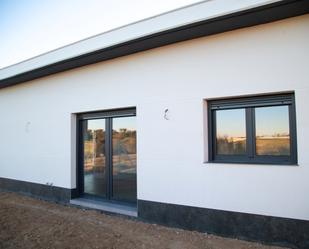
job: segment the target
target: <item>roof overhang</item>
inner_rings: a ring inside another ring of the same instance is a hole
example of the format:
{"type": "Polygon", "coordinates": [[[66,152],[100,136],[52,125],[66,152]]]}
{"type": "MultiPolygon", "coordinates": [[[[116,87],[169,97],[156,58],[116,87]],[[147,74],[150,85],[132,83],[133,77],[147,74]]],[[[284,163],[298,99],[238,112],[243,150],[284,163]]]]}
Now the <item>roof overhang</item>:
{"type": "Polygon", "coordinates": [[[174,43],[233,30],[271,22],[287,18],[301,15],[309,13],[309,0],[283,0],[279,1],[251,0],[213,0],[198,3],[153,17],[103,33],[93,37],[74,43],[0,70],[0,88],[7,87],[49,75],[87,65],[155,48],[174,43]]]}

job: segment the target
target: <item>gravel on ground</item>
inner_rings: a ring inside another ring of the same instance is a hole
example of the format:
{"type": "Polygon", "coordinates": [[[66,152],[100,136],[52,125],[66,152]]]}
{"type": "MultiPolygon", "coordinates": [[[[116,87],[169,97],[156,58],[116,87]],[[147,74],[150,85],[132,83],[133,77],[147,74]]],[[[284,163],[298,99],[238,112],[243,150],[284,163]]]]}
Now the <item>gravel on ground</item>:
{"type": "Polygon", "coordinates": [[[4,192],[0,191],[0,248],[11,249],[21,248],[25,249],[30,248],[59,248],[63,249],[70,248],[79,249],[97,248],[120,249],[146,249],[158,248],[162,249],[166,248],[173,249],[195,249],[199,248],[212,249],[279,249],[279,247],[263,245],[262,244],[221,237],[208,234],[166,227],[120,216],[107,214],[93,210],[88,210],[41,200],[14,193],[4,192]]]}

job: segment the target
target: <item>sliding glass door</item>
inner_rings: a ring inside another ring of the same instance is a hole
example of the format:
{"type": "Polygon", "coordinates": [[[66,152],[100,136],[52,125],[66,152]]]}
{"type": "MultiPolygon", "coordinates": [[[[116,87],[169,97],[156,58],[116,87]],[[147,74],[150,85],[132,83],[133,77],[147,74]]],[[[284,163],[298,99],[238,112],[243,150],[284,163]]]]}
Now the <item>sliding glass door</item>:
{"type": "Polygon", "coordinates": [[[118,200],[130,201],[136,199],[136,138],[135,117],[122,117],[120,118],[113,118],[112,123],[113,130],[112,139],[112,160],[113,192],[112,198],[118,200]]]}
{"type": "Polygon", "coordinates": [[[96,196],[107,197],[107,182],[106,147],[106,119],[95,119],[93,120],[86,120],[82,121],[83,133],[83,162],[84,184],[84,192],[96,196]]]}
{"type": "Polygon", "coordinates": [[[80,127],[80,170],[79,185],[80,193],[86,196],[92,196],[112,200],[131,203],[136,202],[137,189],[136,184],[136,119],[133,110],[125,112],[117,112],[97,114],[83,114],[80,119],[79,123],[80,127]]]}

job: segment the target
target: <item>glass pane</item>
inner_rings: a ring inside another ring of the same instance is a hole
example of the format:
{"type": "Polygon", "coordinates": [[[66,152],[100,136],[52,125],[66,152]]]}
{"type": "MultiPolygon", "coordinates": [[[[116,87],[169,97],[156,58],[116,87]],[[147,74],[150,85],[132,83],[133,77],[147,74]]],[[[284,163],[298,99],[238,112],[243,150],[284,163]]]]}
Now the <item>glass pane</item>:
{"type": "Polygon", "coordinates": [[[105,148],[105,119],[98,119],[96,120],[89,120],[83,121],[83,133],[84,155],[84,192],[90,194],[106,197],[106,176],[105,178],[106,171],[105,148]]]}
{"type": "Polygon", "coordinates": [[[119,118],[114,118],[113,121],[113,163],[113,198],[118,200],[129,201],[136,201],[136,130],[135,117],[123,117],[119,118]]]}
{"type": "Polygon", "coordinates": [[[290,145],[289,122],[289,113],[288,106],[275,106],[271,107],[261,107],[255,109],[256,129],[256,155],[273,155],[278,156],[282,155],[286,156],[290,155],[290,145]]]}
{"type": "Polygon", "coordinates": [[[217,128],[216,137],[216,144],[217,154],[226,155],[242,155],[246,153],[246,124],[245,109],[233,109],[231,110],[222,110],[216,111],[216,130],[217,128]]]}

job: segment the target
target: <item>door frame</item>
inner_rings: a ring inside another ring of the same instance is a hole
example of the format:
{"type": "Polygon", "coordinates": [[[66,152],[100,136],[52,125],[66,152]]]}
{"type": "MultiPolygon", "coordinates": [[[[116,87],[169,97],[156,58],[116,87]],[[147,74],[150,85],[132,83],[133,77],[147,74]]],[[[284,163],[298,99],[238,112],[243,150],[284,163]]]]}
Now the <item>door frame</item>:
{"type": "MultiPolygon", "coordinates": [[[[78,113],[76,117],[76,164],[76,195],[73,197],[81,197],[85,196],[84,189],[84,160],[83,141],[82,137],[83,133],[81,122],[86,120],[101,119],[106,119],[106,125],[105,129],[107,131],[112,129],[112,118],[125,117],[129,117],[136,116],[136,107],[129,107],[127,108],[115,109],[103,111],[98,111],[82,113],[78,113]]],[[[108,188],[107,198],[99,197],[102,199],[112,202],[120,202],[115,200],[109,199],[108,197],[112,196],[112,180],[111,182],[112,174],[112,168],[111,164],[112,160],[112,134],[109,132],[105,132],[105,141],[109,141],[106,147],[106,155],[107,175],[108,173],[107,182],[108,188]]],[[[136,198],[137,201],[137,195],[136,198]]]]}

